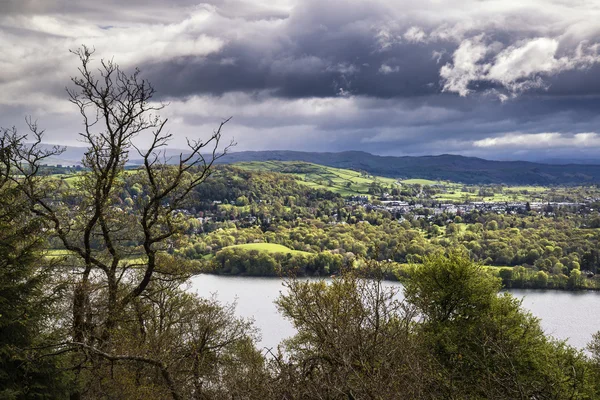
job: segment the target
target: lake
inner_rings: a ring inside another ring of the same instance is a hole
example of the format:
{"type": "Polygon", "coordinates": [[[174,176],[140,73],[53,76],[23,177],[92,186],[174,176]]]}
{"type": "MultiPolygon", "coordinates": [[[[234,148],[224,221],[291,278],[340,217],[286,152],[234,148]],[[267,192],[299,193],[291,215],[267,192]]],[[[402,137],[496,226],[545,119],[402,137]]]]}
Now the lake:
{"type": "MultiPolygon", "coordinates": [[[[206,297],[213,293],[223,303],[237,302],[236,312],[239,316],[254,319],[256,326],[260,329],[262,336],[259,347],[275,348],[281,340],[294,334],[294,330],[290,322],[281,316],[273,302],[285,288],[280,278],[231,277],[202,274],[194,277],[190,281],[189,290],[206,297]]],[[[573,292],[513,289],[509,292],[523,300],[523,306],[541,319],[541,323],[546,333],[560,339],[567,339],[568,343],[582,350],[591,339],[592,334],[600,330],[600,317],[596,314],[600,308],[600,292],[573,292]]],[[[383,282],[387,286],[402,286],[396,282],[383,282]]]]}

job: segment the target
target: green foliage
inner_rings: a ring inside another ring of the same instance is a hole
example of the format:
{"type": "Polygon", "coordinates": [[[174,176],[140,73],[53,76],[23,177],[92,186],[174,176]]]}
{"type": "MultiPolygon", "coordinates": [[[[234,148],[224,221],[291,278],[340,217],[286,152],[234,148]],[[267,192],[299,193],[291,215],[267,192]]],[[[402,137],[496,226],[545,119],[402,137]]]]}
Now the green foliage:
{"type": "MultiPolygon", "coordinates": [[[[589,279],[585,273],[578,287],[563,282],[561,275],[568,276],[571,268],[596,273],[600,262],[595,243],[600,240],[600,230],[588,228],[590,217],[570,210],[560,211],[553,219],[540,214],[499,214],[475,211],[457,216],[452,214],[418,215],[419,211],[400,215],[383,210],[347,204],[338,196],[324,190],[314,190],[300,184],[295,173],[305,167],[307,173],[316,167],[312,165],[273,162],[261,164],[244,165],[244,169],[223,166],[197,192],[199,202],[190,203],[188,210],[210,216],[210,222],[192,223],[195,219],[188,219],[186,231],[192,234],[209,233],[205,236],[182,238],[175,251],[191,258],[205,258],[228,246],[257,242],[266,242],[283,245],[293,250],[313,252],[334,251],[344,255],[351,252],[354,257],[405,263],[418,261],[423,255],[446,249],[466,248],[474,259],[495,266],[509,267],[525,266],[527,270],[517,280],[504,271],[503,284],[512,287],[538,287],[535,275],[539,270],[549,274],[547,288],[596,288],[599,280],[589,279]],[[284,169],[286,174],[263,172],[263,168],[284,169]],[[395,219],[401,217],[405,219],[400,223],[395,219]]],[[[492,185],[492,189],[501,193],[517,192],[542,193],[537,188],[529,187],[506,188],[500,185],[492,185]]],[[[413,192],[421,185],[403,185],[402,190],[417,195],[420,191],[444,190],[431,185],[413,192]]],[[[592,193],[590,188],[581,188],[582,193],[592,193]]]]}
{"type": "Polygon", "coordinates": [[[41,358],[41,353],[34,348],[47,344],[50,338],[45,326],[49,318],[56,317],[51,314],[53,302],[60,293],[57,287],[52,294],[47,285],[49,268],[48,262],[40,256],[45,237],[41,232],[43,226],[38,219],[29,216],[26,201],[10,182],[5,180],[0,186],[0,399],[45,399],[64,398],[66,394],[66,375],[58,366],[60,358],[41,358]]]}
{"type": "Polygon", "coordinates": [[[580,288],[582,286],[583,282],[583,278],[581,275],[581,271],[578,269],[572,269],[570,273],[568,284],[569,288],[574,289],[580,288]]]}
{"type": "Polygon", "coordinates": [[[426,319],[434,324],[473,318],[480,314],[483,309],[487,309],[501,287],[499,279],[492,277],[485,269],[469,260],[462,252],[452,251],[446,256],[440,253],[425,257],[422,264],[413,267],[409,273],[409,277],[403,280],[405,288],[404,292],[407,300],[416,306],[426,319]]]}
{"type": "Polygon", "coordinates": [[[298,182],[316,189],[325,189],[344,196],[359,195],[380,195],[389,189],[383,189],[397,186],[396,179],[366,175],[354,170],[334,168],[310,163],[298,162],[264,161],[263,162],[236,163],[235,166],[251,171],[265,171],[276,172],[296,178],[298,182]]]}
{"type": "Polygon", "coordinates": [[[548,284],[548,274],[543,271],[539,271],[536,275],[536,286],[540,288],[546,288],[548,284]]]}
{"type": "Polygon", "coordinates": [[[232,249],[239,248],[239,249],[250,250],[264,251],[268,253],[273,253],[296,254],[303,254],[307,255],[309,253],[296,250],[292,250],[285,246],[271,243],[248,243],[246,244],[234,245],[226,248],[232,249]]]}
{"type": "Polygon", "coordinates": [[[343,256],[326,252],[317,254],[295,251],[282,252],[279,245],[274,252],[272,247],[267,247],[268,251],[263,250],[266,246],[262,246],[232,246],[219,251],[211,261],[214,271],[221,274],[263,276],[312,275],[326,275],[338,272],[344,263],[343,256]]]}
{"type": "Polygon", "coordinates": [[[304,206],[315,205],[315,199],[333,200],[340,197],[328,190],[316,190],[303,184],[293,176],[269,172],[256,172],[251,169],[247,170],[240,166],[235,166],[219,166],[205,183],[195,190],[195,201],[220,201],[225,202],[234,201],[240,207],[254,204],[279,202],[282,206],[286,205],[291,206],[290,198],[295,206],[304,206]]]}
{"type": "MultiPolygon", "coordinates": [[[[364,189],[382,193],[386,191],[427,203],[421,195],[438,198],[446,192],[467,193],[478,190],[475,186],[433,181],[426,185],[404,183],[400,186],[363,173],[346,170],[337,170],[306,163],[265,162],[231,166],[220,166],[210,178],[194,192],[194,196],[184,207],[188,214],[177,213],[188,237],[179,238],[173,252],[191,259],[202,259],[213,256],[224,247],[255,242],[266,242],[283,245],[293,250],[312,252],[334,251],[344,256],[377,260],[391,260],[398,263],[417,262],[423,255],[446,249],[466,248],[474,259],[493,266],[510,267],[524,266],[527,270],[516,279],[507,272],[503,272],[503,283],[508,287],[539,288],[535,275],[539,270],[548,274],[547,288],[562,289],[592,289],[600,287],[600,280],[593,278],[600,265],[596,244],[600,239],[600,230],[592,227],[595,221],[600,219],[596,210],[558,209],[547,215],[542,212],[520,213],[500,215],[494,212],[477,211],[456,215],[449,213],[431,215],[425,210],[403,214],[347,203],[327,185],[318,190],[305,185],[305,175],[316,174],[326,181],[335,181],[333,176],[324,179],[323,174],[338,174],[340,179],[358,179],[367,185],[364,189]],[[583,273],[578,285],[568,284],[571,269],[580,269],[583,273]]],[[[591,187],[570,188],[508,187],[501,185],[489,185],[484,189],[497,196],[543,196],[548,199],[587,198],[597,195],[597,190],[591,187]]],[[[135,176],[137,171],[128,171],[125,177],[126,192],[138,197],[147,195],[135,176]]],[[[133,197],[124,196],[120,206],[132,213],[136,207],[133,197]]]]}
{"type": "Polygon", "coordinates": [[[582,354],[562,343],[546,338],[537,319],[521,309],[521,302],[508,294],[498,295],[499,281],[459,252],[450,252],[447,257],[439,255],[426,258],[422,267],[417,267],[405,282],[405,295],[408,302],[415,305],[418,311],[424,318],[418,329],[439,366],[441,379],[436,381],[436,388],[448,398],[487,398],[502,399],[525,398],[567,398],[575,393],[581,398],[591,395],[592,389],[586,385],[590,368],[582,354]]]}
{"type": "Polygon", "coordinates": [[[590,346],[595,358],[591,362],[583,353],[545,336],[537,319],[521,308],[521,302],[509,294],[499,294],[500,281],[458,251],[452,251],[446,256],[439,254],[425,257],[423,265],[416,267],[405,281],[404,302],[399,302],[394,289],[383,289],[380,281],[360,279],[355,273],[348,273],[331,281],[291,281],[287,283],[289,291],[277,300],[280,311],[291,321],[299,332],[283,344],[288,358],[272,363],[276,376],[270,389],[276,398],[296,399],[321,397],[335,399],[370,398],[453,399],[590,399],[598,397],[598,335],[590,346]]]}

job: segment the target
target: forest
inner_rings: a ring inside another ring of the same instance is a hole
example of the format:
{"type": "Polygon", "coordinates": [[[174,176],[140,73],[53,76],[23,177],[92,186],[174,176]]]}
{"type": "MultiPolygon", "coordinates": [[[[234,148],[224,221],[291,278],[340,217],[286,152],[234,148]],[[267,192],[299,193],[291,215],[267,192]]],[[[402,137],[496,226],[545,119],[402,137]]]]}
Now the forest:
{"type": "MultiPolygon", "coordinates": [[[[436,190],[415,182],[403,183],[394,194],[394,183],[356,171],[366,192],[360,201],[326,188],[300,182],[299,176],[216,164],[235,144],[224,139],[228,119],[223,120],[208,138],[188,140],[189,149],[173,164],[161,156],[172,138],[158,114],[166,106],[153,100],[154,88],[136,72],[127,75],[112,59],[95,62],[92,49],[83,47],[74,52],[81,66],[66,95],[83,118],[81,138],[89,147],[79,169],[48,166],[46,160],[61,153],[62,147],[43,147],[44,131],[33,119],[27,119],[27,135],[14,127],[0,130],[0,399],[361,399],[592,399],[600,397],[600,333],[593,336],[585,352],[544,334],[539,320],[523,309],[519,300],[500,290],[511,286],[576,290],[597,288],[599,228],[597,187],[552,188],[552,196],[578,196],[591,199],[582,205],[532,207],[533,198],[521,209],[506,208],[504,212],[472,208],[469,212],[434,211],[436,190]],[[191,294],[183,288],[191,276],[200,273],[283,277],[287,290],[275,301],[281,314],[290,320],[298,333],[272,350],[257,347],[260,334],[251,322],[237,316],[233,305],[219,303],[213,296],[191,294]],[[403,296],[381,284],[384,279],[401,280],[403,296]],[[386,201],[407,202],[407,211],[388,211],[386,201]],[[146,135],[150,147],[137,148],[135,138],[146,135]],[[332,279],[304,281],[295,277],[309,275],[332,279]],[[127,162],[133,157],[143,161],[135,167],[127,162]]],[[[468,190],[499,191],[502,187],[468,187],[468,190]]]]}

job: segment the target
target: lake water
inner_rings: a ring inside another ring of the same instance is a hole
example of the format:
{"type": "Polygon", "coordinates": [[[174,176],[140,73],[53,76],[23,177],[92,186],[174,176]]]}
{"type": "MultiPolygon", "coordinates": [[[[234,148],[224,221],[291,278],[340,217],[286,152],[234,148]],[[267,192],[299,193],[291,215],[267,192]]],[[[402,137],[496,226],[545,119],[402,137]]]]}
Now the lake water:
{"type": "MultiPolygon", "coordinates": [[[[210,275],[197,275],[190,280],[190,290],[204,297],[214,294],[223,303],[237,302],[236,310],[239,316],[254,319],[256,325],[261,331],[262,339],[259,344],[262,347],[275,348],[281,340],[294,334],[294,330],[290,322],[281,316],[273,302],[285,288],[281,279],[277,278],[233,277],[210,275]]],[[[583,349],[591,339],[592,334],[600,330],[600,292],[571,292],[510,289],[510,293],[523,299],[523,306],[539,318],[546,333],[560,339],[567,339],[570,345],[583,349]]],[[[400,286],[398,282],[385,282],[385,285],[400,286]]]]}

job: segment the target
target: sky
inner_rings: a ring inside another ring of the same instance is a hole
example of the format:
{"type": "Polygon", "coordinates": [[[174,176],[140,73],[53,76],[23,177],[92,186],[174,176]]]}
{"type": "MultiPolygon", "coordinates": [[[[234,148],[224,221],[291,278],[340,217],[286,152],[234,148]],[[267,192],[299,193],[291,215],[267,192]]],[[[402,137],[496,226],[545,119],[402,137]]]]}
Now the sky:
{"type": "Polygon", "coordinates": [[[186,138],[206,137],[223,118],[233,117],[224,130],[224,136],[238,143],[234,151],[255,150],[343,151],[356,149],[386,156],[457,154],[500,160],[565,161],[580,162],[600,159],[600,9],[600,0],[423,0],[417,1],[291,0],[101,0],[0,0],[0,126],[23,128],[25,116],[32,116],[46,131],[46,142],[77,146],[82,123],[78,110],[68,101],[65,89],[77,73],[78,59],[68,51],[83,45],[95,48],[95,60],[112,59],[128,72],[138,68],[157,90],[155,100],[169,104],[160,114],[170,119],[166,127],[173,135],[172,148],[184,147],[186,138]]]}

